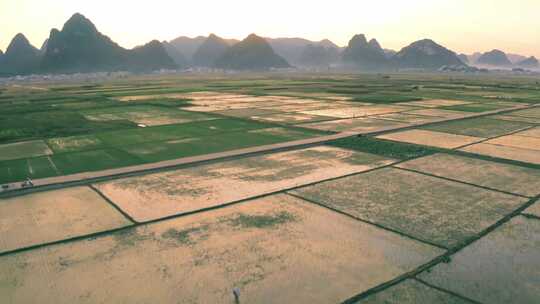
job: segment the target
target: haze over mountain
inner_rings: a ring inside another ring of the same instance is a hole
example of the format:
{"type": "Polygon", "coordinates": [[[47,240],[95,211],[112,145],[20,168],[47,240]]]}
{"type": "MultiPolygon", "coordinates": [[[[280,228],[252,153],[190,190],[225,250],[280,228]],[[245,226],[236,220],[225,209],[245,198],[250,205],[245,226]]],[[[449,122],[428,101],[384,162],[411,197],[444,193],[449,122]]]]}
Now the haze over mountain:
{"type": "Polygon", "coordinates": [[[504,52],[496,49],[493,50],[485,53],[484,53],[477,59],[475,63],[480,65],[484,65],[502,67],[507,67],[512,66],[512,62],[509,60],[504,52]]]}
{"type": "Polygon", "coordinates": [[[469,64],[470,62],[468,56],[465,54],[459,54],[458,57],[464,64],[469,64]]]}
{"type": "Polygon", "coordinates": [[[312,41],[302,38],[265,38],[276,53],[285,59],[289,63],[293,65],[302,65],[311,60],[309,57],[310,52],[314,51],[314,47],[318,49],[314,52],[321,52],[323,50],[317,47],[321,46],[331,53],[337,50],[339,53],[339,47],[329,40],[325,39],[320,41],[312,41]]]}
{"type": "Polygon", "coordinates": [[[482,67],[508,69],[513,68],[536,69],[540,68],[540,66],[536,57],[532,56],[529,57],[518,54],[508,54],[501,50],[495,49],[488,52],[483,53],[477,52],[473,54],[467,56],[469,64],[478,66],[482,67]]]}
{"type": "Polygon", "coordinates": [[[162,44],[166,51],[168,55],[175,63],[179,68],[183,68],[187,67],[191,64],[190,63],[184,54],[177,48],[170,43],[166,41],[165,40],[162,44]]]}
{"type": "Polygon", "coordinates": [[[168,42],[170,45],[174,47],[185,57],[187,61],[191,63],[193,56],[197,50],[203,43],[207,38],[203,36],[199,36],[192,38],[184,36],[183,35],[168,42]]]}
{"type": "Polygon", "coordinates": [[[139,71],[152,71],[162,69],[174,69],[178,67],[173,60],[168,54],[163,44],[156,40],[154,40],[142,46],[135,48],[129,52],[126,62],[128,69],[139,71]]]}
{"type": "Polygon", "coordinates": [[[289,63],[282,57],[275,53],[273,49],[265,39],[254,34],[252,34],[240,42],[228,48],[222,56],[215,62],[215,67],[224,69],[245,70],[265,70],[273,68],[286,68],[290,67],[289,63]]]}
{"type": "Polygon", "coordinates": [[[193,66],[206,67],[213,67],[218,59],[222,56],[229,47],[229,43],[224,39],[214,34],[210,34],[208,38],[202,43],[194,54],[192,60],[193,66]]]}
{"type": "Polygon", "coordinates": [[[540,66],[539,61],[533,56],[530,57],[516,63],[516,66],[524,68],[533,68],[531,69],[539,68],[540,66]]]}
{"type": "Polygon", "coordinates": [[[303,47],[301,54],[296,65],[306,67],[328,67],[339,62],[340,58],[340,50],[337,46],[323,43],[322,42],[317,44],[309,44],[303,47]]]}
{"type": "Polygon", "coordinates": [[[437,69],[443,66],[456,66],[463,65],[463,63],[454,52],[444,47],[429,39],[426,39],[417,41],[399,51],[393,58],[399,67],[404,68],[412,68],[416,69],[420,68],[429,69],[437,69]]]}
{"type": "Polygon", "coordinates": [[[518,63],[519,62],[523,61],[531,57],[524,56],[519,54],[507,53],[506,54],[507,58],[514,64],[518,63]]]}
{"type": "Polygon", "coordinates": [[[397,52],[397,51],[390,49],[383,49],[383,50],[385,54],[385,55],[388,59],[394,56],[397,52]]]}

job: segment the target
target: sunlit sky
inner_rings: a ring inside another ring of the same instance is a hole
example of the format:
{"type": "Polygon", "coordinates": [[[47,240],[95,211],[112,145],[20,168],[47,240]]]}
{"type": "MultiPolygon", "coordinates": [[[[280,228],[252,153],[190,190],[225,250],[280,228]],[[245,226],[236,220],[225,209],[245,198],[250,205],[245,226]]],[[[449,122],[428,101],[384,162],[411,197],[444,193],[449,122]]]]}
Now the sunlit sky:
{"type": "Polygon", "coordinates": [[[354,0],[278,0],[266,1],[244,0],[31,0],[0,0],[0,49],[5,51],[12,37],[19,32],[24,33],[35,46],[39,47],[48,36],[51,28],[61,28],[64,22],[75,12],[80,12],[93,21],[100,31],[128,49],[154,39],[169,40],[179,36],[194,36],[215,33],[226,38],[242,38],[253,32],[266,37],[302,37],[314,40],[329,39],[342,46],[356,33],[365,33],[369,39],[374,37],[386,48],[398,49],[418,39],[430,38],[457,52],[471,53],[477,51],[486,51],[496,48],[512,53],[540,56],[540,0],[380,0],[376,1],[354,0]]]}

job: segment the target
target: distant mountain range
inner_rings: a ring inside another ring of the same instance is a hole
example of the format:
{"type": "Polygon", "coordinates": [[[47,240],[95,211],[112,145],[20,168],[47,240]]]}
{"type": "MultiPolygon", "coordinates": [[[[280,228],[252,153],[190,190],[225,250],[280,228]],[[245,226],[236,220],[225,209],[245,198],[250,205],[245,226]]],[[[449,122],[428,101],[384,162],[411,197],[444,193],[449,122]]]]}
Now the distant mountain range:
{"type": "Polygon", "coordinates": [[[98,31],[92,22],[80,14],[74,14],[65,24],[62,30],[53,29],[40,51],[32,46],[22,34],[15,36],[0,62],[0,75],[39,73],[64,73],[110,71],[128,70],[133,71],[149,71],[167,68],[177,68],[176,64],[167,53],[165,48],[159,41],[153,41],[143,46],[128,50],[121,47],[109,38],[98,31]]]}
{"type": "Polygon", "coordinates": [[[93,23],[82,15],[77,13],[66,22],[61,30],[52,29],[49,37],[39,49],[31,45],[23,34],[16,34],[4,54],[0,50],[0,76],[19,75],[35,73],[64,73],[110,71],[150,71],[163,69],[194,68],[244,70],[265,70],[277,68],[329,68],[370,71],[409,69],[437,70],[443,67],[459,70],[467,70],[469,65],[509,68],[517,67],[531,69],[540,68],[537,58],[511,54],[506,54],[499,50],[469,55],[457,54],[429,39],[417,41],[398,51],[383,48],[376,39],[367,40],[364,34],[355,35],[343,49],[327,39],[320,41],[312,41],[301,38],[263,38],[253,34],[241,41],[222,38],[214,34],[191,38],[183,36],[170,41],[159,42],[155,40],[130,50],[123,48],[106,36],[99,32],[93,23]]]}
{"type": "Polygon", "coordinates": [[[538,61],[534,56],[526,57],[521,55],[513,54],[507,54],[499,49],[495,49],[484,53],[476,53],[467,56],[469,63],[472,65],[495,68],[501,68],[505,69],[514,68],[519,68],[536,69],[540,68],[540,65],[538,61]]]}

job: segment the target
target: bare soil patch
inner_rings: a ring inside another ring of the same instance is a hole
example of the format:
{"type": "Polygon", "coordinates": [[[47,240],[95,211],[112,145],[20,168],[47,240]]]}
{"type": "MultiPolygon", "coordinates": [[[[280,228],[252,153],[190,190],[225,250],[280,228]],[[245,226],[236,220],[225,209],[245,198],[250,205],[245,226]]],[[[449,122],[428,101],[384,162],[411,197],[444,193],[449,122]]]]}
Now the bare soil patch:
{"type": "Polygon", "coordinates": [[[7,251],[39,244],[51,242],[73,237],[126,226],[131,223],[95,192],[87,187],[75,187],[4,199],[0,203],[0,252],[7,251]]]}
{"type": "Polygon", "coordinates": [[[516,133],[515,135],[531,137],[538,138],[540,138],[540,127],[536,127],[522,132],[516,133]]]}
{"type": "MultiPolygon", "coordinates": [[[[495,145],[499,145],[512,147],[516,148],[534,150],[540,151],[540,138],[536,137],[524,136],[519,135],[521,134],[514,134],[512,135],[504,136],[487,141],[486,143],[495,145]]],[[[539,156],[540,158],[540,152],[538,152],[539,156]]]]}
{"type": "Polygon", "coordinates": [[[348,118],[361,117],[375,115],[393,113],[401,112],[411,109],[407,107],[391,106],[360,106],[356,107],[333,108],[317,110],[307,111],[301,111],[301,113],[316,115],[329,116],[340,118],[348,118]]]}
{"type": "Polygon", "coordinates": [[[415,130],[410,130],[382,135],[377,137],[378,138],[396,141],[443,148],[452,149],[483,140],[483,138],[438,132],[414,129],[415,130]]]}

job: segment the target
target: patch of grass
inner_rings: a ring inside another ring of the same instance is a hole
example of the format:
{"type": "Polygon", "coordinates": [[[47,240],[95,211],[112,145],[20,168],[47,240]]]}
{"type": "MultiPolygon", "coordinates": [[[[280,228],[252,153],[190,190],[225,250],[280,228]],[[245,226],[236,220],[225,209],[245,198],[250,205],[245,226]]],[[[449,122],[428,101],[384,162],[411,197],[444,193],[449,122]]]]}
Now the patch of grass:
{"type": "Polygon", "coordinates": [[[169,229],[160,236],[167,239],[172,239],[182,244],[187,245],[191,245],[195,244],[195,240],[193,238],[193,234],[200,234],[203,232],[208,230],[209,225],[201,225],[203,226],[189,228],[182,230],[177,230],[173,228],[169,229]]]}
{"type": "Polygon", "coordinates": [[[120,150],[108,148],[110,149],[106,149],[87,151],[51,155],[51,158],[59,170],[66,174],[71,174],[85,172],[96,171],[133,165],[144,163],[139,158],[120,150]]]}
{"type": "Polygon", "coordinates": [[[40,113],[31,113],[20,115],[0,115],[0,143],[4,143],[12,141],[25,139],[58,137],[91,133],[99,131],[132,128],[137,127],[134,123],[126,120],[106,121],[91,121],[87,119],[82,115],[76,112],[64,111],[47,111],[40,113]]]}
{"type": "Polygon", "coordinates": [[[252,132],[246,131],[225,132],[216,134],[176,139],[159,142],[153,142],[141,143],[119,147],[119,148],[148,162],[155,162],[163,160],[207,154],[244,148],[277,143],[317,136],[318,132],[300,132],[295,129],[291,131],[284,129],[280,132],[265,132],[266,129],[258,129],[252,132]]]}
{"type": "MultiPolygon", "coordinates": [[[[270,124],[242,119],[229,119],[220,119],[197,121],[179,124],[150,127],[101,133],[95,135],[109,146],[120,147],[149,142],[168,141],[186,138],[196,138],[210,136],[216,136],[220,134],[227,133],[252,130],[275,127],[275,124],[270,124]]],[[[243,141],[242,136],[238,136],[234,141],[243,141]]],[[[196,116],[201,114],[195,113],[188,114],[196,116]]],[[[206,144],[212,145],[211,141],[206,144]]]]}
{"type": "Polygon", "coordinates": [[[446,150],[412,144],[396,142],[378,139],[371,137],[353,137],[337,140],[326,145],[368,153],[374,154],[395,159],[403,160],[415,158],[429,155],[446,150]]]}
{"type": "Polygon", "coordinates": [[[35,157],[50,154],[49,148],[43,141],[39,140],[24,142],[2,145],[0,145],[0,160],[8,160],[24,158],[35,157]]]}
{"type": "Polygon", "coordinates": [[[56,153],[60,153],[80,151],[97,149],[99,148],[103,148],[103,143],[99,139],[92,135],[83,135],[81,136],[73,136],[69,137],[53,138],[46,141],[49,147],[56,153]]]}
{"type": "Polygon", "coordinates": [[[136,245],[138,242],[146,240],[151,238],[153,236],[139,234],[137,229],[135,227],[134,229],[130,229],[118,231],[114,233],[113,234],[114,239],[116,240],[118,245],[123,246],[128,246],[130,247],[136,245]]]}
{"type": "Polygon", "coordinates": [[[283,211],[278,213],[270,215],[254,215],[240,214],[231,220],[231,224],[234,226],[244,228],[270,228],[279,225],[294,221],[297,219],[293,214],[283,211]]]}
{"type": "Polygon", "coordinates": [[[22,181],[29,177],[33,179],[57,176],[58,174],[54,168],[49,158],[45,156],[39,157],[24,159],[20,159],[0,162],[0,184],[12,182],[22,181]]]}

